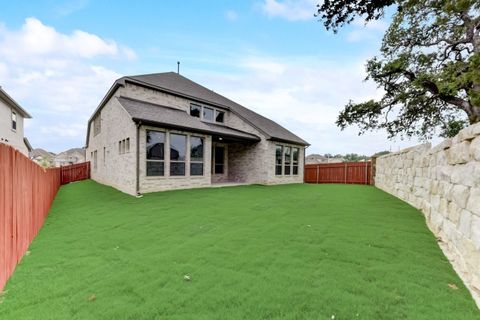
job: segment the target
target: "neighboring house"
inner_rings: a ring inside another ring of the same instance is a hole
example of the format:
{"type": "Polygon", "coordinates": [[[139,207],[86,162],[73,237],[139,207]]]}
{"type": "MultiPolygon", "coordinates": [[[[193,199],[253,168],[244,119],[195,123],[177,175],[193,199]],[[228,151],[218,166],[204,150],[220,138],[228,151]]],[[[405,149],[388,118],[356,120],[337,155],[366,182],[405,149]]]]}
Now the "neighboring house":
{"type": "Polygon", "coordinates": [[[53,160],[54,166],[58,167],[63,166],[75,164],[85,162],[86,160],[86,150],[83,148],[73,148],[66,151],[60,153],[55,156],[53,160]]]}
{"type": "Polygon", "coordinates": [[[312,164],[325,163],[327,162],[327,158],[325,156],[318,154],[311,154],[307,156],[306,155],[305,164],[312,164]]]}
{"type": "Polygon", "coordinates": [[[91,177],[98,182],[112,186],[132,195],[169,189],[201,187],[222,183],[274,184],[303,182],[304,150],[308,143],[278,124],[176,73],[170,72],[120,78],[115,82],[89,120],[86,145],[87,151],[87,160],[91,162],[91,177]]]}
{"type": "Polygon", "coordinates": [[[14,100],[0,87],[0,143],[9,144],[24,154],[28,157],[29,152],[32,149],[30,144],[24,136],[24,119],[32,117],[14,100]]]}
{"type": "Polygon", "coordinates": [[[332,157],[334,158],[329,158],[319,154],[311,154],[306,157],[306,159],[305,163],[308,164],[330,163],[340,163],[345,161],[345,159],[343,158],[338,158],[332,157]]]}
{"type": "Polygon", "coordinates": [[[40,148],[35,148],[37,149],[33,149],[30,153],[30,158],[39,164],[45,167],[49,167],[53,166],[53,160],[55,156],[56,155],[52,153],[40,148]]]}

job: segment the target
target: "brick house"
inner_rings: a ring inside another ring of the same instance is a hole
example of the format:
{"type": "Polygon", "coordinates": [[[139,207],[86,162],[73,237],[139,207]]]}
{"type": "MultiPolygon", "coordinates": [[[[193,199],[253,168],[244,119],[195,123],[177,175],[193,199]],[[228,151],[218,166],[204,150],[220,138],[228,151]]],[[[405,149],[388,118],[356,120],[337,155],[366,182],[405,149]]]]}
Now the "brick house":
{"type": "Polygon", "coordinates": [[[172,189],[201,187],[232,183],[263,184],[302,183],[306,142],[278,124],[176,73],[163,73],[122,77],[115,82],[89,120],[86,145],[86,160],[91,162],[92,179],[133,195],[172,189]]]}

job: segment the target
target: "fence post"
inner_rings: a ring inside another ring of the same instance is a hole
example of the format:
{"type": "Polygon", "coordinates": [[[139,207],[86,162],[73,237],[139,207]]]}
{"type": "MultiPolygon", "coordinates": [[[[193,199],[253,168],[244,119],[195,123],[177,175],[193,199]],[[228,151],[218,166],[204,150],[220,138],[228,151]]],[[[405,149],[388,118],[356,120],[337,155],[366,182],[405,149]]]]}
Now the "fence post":
{"type": "Polygon", "coordinates": [[[365,158],[365,184],[368,184],[368,162],[365,158]]]}
{"type": "Polygon", "coordinates": [[[316,184],[320,183],[319,182],[319,165],[317,165],[316,168],[316,184]]]}
{"type": "Polygon", "coordinates": [[[347,181],[347,162],[345,162],[344,171],[344,182],[346,185],[347,181]]]}
{"type": "Polygon", "coordinates": [[[376,167],[376,162],[377,158],[376,156],[372,156],[371,163],[371,170],[370,181],[370,185],[375,185],[375,181],[376,167]]]}

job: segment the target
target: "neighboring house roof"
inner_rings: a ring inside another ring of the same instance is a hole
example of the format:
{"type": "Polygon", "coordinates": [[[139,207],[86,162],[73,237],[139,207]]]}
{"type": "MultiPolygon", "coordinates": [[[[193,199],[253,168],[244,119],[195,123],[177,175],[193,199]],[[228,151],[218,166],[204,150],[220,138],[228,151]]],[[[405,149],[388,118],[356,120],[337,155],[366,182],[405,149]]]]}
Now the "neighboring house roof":
{"type": "MultiPolygon", "coordinates": [[[[176,73],[172,72],[161,73],[123,77],[117,80],[111,88],[89,120],[88,129],[89,130],[91,122],[98,112],[111,97],[119,86],[123,86],[127,82],[142,86],[148,87],[171,94],[178,96],[224,108],[229,110],[242,118],[265,135],[267,139],[294,143],[302,145],[309,145],[307,142],[275,122],[252,111],[231,100],[176,73]]],[[[87,134],[87,146],[88,144],[89,134],[87,134]]]]}
{"type": "Polygon", "coordinates": [[[4,101],[17,111],[22,117],[27,118],[32,118],[32,116],[25,111],[20,105],[3,90],[1,86],[0,87],[0,99],[4,100],[4,101]]]}
{"type": "Polygon", "coordinates": [[[218,134],[230,137],[244,139],[253,141],[257,141],[261,140],[258,136],[245,132],[225,126],[212,124],[203,122],[198,119],[187,114],[185,111],[169,107],[121,96],[118,100],[135,122],[136,121],[141,121],[142,123],[160,125],[168,128],[185,129],[198,132],[213,134],[218,134]]]}
{"type": "Polygon", "coordinates": [[[54,157],[55,161],[61,161],[63,160],[70,161],[72,157],[76,157],[79,156],[85,159],[86,151],[84,148],[72,148],[70,149],[65,151],[58,154],[54,157]]]}
{"type": "Polygon", "coordinates": [[[33,149],[30,153],[30,157],[32,158],[41,157],[47,159],[52,159],[55,155],[45,150],[40,148],[35,148],[37,149],[33,149]]]}

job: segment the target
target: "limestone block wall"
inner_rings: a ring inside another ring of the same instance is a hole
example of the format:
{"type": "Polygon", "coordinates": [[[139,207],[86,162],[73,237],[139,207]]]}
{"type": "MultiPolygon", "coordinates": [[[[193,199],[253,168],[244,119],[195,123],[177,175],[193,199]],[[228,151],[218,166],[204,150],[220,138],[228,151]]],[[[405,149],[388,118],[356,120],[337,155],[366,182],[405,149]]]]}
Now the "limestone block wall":
{"type": "Polygon", "coordinates": [[[439,240],[439,244],[457,272],[470,290],[480,307],[480,123],[463,129],[455,138],[445,140],[431,149],[430,143],[410,148],[378,158],[376,163],[375,186],[396,196],[422,211],[430,229],[439,240]]]}

